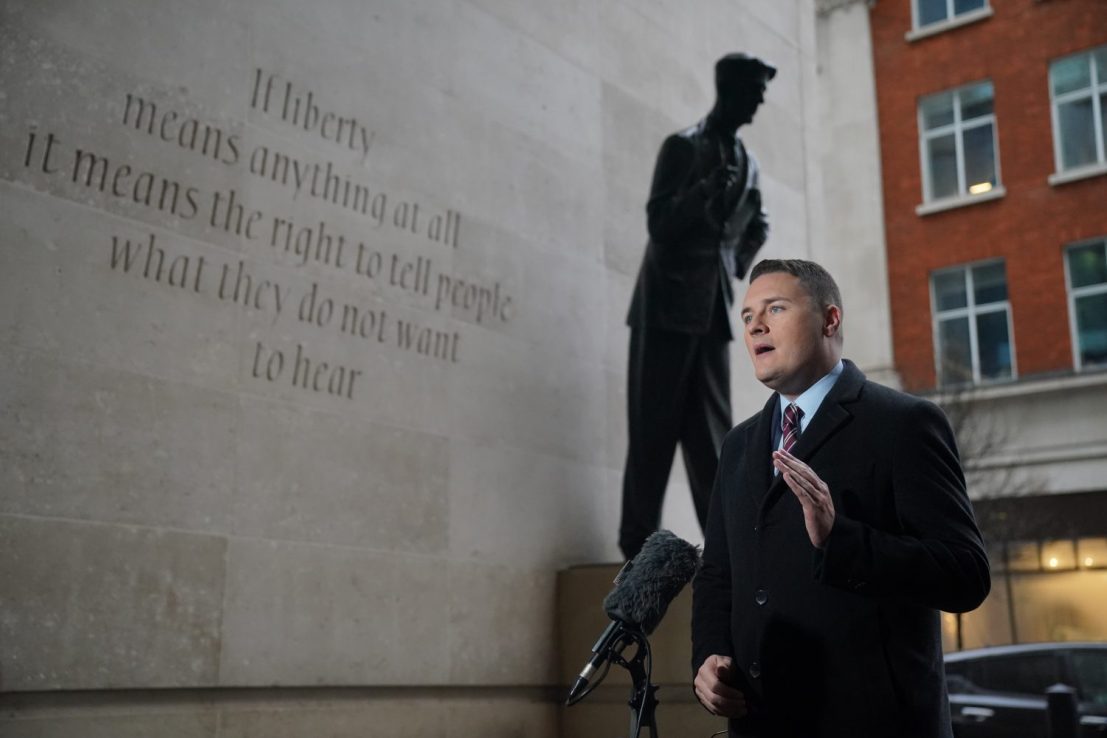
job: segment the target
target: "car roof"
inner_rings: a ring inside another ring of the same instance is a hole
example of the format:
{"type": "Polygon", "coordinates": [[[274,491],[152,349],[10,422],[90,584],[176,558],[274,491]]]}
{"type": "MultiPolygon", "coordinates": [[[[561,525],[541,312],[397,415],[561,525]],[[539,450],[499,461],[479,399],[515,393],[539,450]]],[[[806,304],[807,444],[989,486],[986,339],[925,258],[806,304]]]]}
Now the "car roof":
{"type": "Polygon", "coordinates": [[[944,660],[951,663],[976,659],[1045,652],[1053,652],[1077,650],[1107,650],[1107,642],[1047,642],[988,647],[948,653],[944,655],[944,660]]]}

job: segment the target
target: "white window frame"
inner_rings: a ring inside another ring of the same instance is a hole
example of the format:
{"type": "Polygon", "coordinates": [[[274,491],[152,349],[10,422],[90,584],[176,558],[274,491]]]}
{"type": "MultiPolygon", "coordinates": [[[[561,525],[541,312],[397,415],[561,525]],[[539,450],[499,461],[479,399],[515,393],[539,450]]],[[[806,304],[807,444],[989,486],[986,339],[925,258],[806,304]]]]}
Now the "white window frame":
{"type": "Polygon", "coordinates": [[[1055,180],[1069,181],[1059,175],[1087,171],[1091,174],[1100,173],[1107,173],[1107,147],[1104,143],[1105,112],[1101,102],[1101,95],[1107,94],[1107,79],[1099,80],[1093,54],[1106,46],[1097,46],[1075,54],[1071,54],[1051,61],[1047,78],[1051,103],[1051,114],[1055,161],[1055,180]],[[1093,163],[1064,168],[1061,134],[1059,122],[1059,105],[1088,98],[1092,98],[1094,131],[1097,159],[1093,163]],[[1090,69],[1090,86],[1082,89],[1055,96],[1052,75],[1053,64],[1077,56],[1085,56],[1090,69]]]}
{"type": "MultiPolygon", "coordinates": [[[[1075,307],[1077,297],[1092,296],[1107,293],[1107,282],[1077,288],[1073,287],[1069,261],[1069,252],[1074,249],[1097,244],[1107,251],[1107,236],[1072,243],[1065,246],[1063,256],[1068,304],[1070,333],[1074,367],[1077,372],[1084,371],[1079,341],[1079,331],[1075,307]]],[[[1103,369],[1103,365],[1097,364],[1089,368],[1095,370],[1103,369]]]]}
{"type": "Polygon", "coordinates": [[[973,386],[1001,384],[1018,379],[1017,356],[1010,298],[1002,301],[987,303],[983,306],[976,306],[972,273],[974,268],[994,264],[1003,264],[1006,284],[1006,270],[1005,259],[984,260],[933,270],[929,277],[932,323],[932,339],[934,352],[936,386],[941,387],[955,387],[961,385],[951,384],[942,385],[942,353],[939,328],[942,320],[967,318],[969,328],[970,350],[973,386]],[[1002,311],[1006,311],[1011,355],[1011,373],[1009,377],[983,380],[980,373],[979,345],[975,318],[979,315],[1002,311]],[[966,288],[966,307],[938,311],[934,277],[953,272],[963,272],[966,288]]]}
{"type": "Polygon", "coordinates": [[[967,125],[961,118],[961,92],[985,82],[991,83],[991,79],[983,79],[947,90],[943,90],[923,96],[917,102],[917,122],[919,134],[919,144],[920,164],[923,186],[924,205],[917,209],[920,215],[935,209],[926,206],[931,204],[954,203],[967,203],[978,198],[993,199],[1006,193],[1002,183],[998,130],[998,122],[995,112],[995,90],[992,82],[993,111],[989,114],[972,118],[967,125]],[[990,190],[976,194],[969,193],[965,177],[964,147],[963,140],[965,132],[991,123],[993,135],[992,141],[995,165],[995,184],[990,190]],[[957,194],[937,198],[933,197],[929,161],[928,141],[950,134],[954,134],[958,187],[957,194]],[[923,112],[923,99],[952,92],[954,107],[954,118],[953,123],[927,130],[923,112]]]}
{"type": "Polygon", "coordinates": [[[991,16],[993,11],[990,6],[990,0],[985,0],[982,7],[956,14],[954,0],[946,0],[947,15],[944,19],[932,22],[924,25],[920,23],[920,12],[918,0],[911,0],[912,18],[912,33],[908,35],[908,40],[947,30],[991,16]]]}

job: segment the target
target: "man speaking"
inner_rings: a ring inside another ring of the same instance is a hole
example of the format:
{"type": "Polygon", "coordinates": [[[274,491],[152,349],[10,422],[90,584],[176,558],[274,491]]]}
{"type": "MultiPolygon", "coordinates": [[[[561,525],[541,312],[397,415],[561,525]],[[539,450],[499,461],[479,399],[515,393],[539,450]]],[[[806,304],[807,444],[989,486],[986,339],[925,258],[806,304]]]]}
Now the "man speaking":
{"type": "Polygon", "coordinates": [[[733,429],[725,438],[711,500],[701,572],[694,581],[693,669],[696,698],[712,713],[728,717],[730,736],[786,738],[947,738],[952,735],[943,669],[939,611],[964,612],[979,606],[990,589],[989,565],[967,495],[952,431],[943,413],[933,403],[868,382],[852,362],[842,360],[843,308],[837,285],[821,265],[801,260],[765,260],[754,266],[740,315],[756,378],[775,392],[761,411],[733,429]]]}

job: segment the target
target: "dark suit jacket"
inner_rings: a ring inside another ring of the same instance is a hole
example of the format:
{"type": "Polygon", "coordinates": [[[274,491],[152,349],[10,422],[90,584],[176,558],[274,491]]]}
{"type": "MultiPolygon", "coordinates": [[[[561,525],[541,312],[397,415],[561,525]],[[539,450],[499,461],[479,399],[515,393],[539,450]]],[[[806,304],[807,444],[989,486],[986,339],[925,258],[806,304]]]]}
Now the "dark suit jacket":
{"type": "Polygon", "coordinates": [[[707,525],[703,566],[694,583],[693,634],[693,675],[709,654],[731,655],[757,714],[731,723],[731,735],[874,738],[952,736],[943,669],[938,609],[959,613],[979,606],[990,589],[989,565],[967,495],[952,431],[943,413],[933,403],[868,382],[853,364],[849,363],[792,450],[829,485],[837,518],[823,550],[814,549],[806,532],[800,505],[785,483],[772,475],[770,453],[774,422],[779,422],[778,397],[775,393],[761,412],[731,430],[724,442],[707,525]]]}
{"type": "Polygon", "coordinates": [[[733,159],[745,163],[744,187],[733,209],[724,213],[710,177],[727,153],[723,137],[711,129],[706,120],[665,139],[656,162],[647,210],[649,238],[626,323],[631,326],[705,335],[710,329],[719,289],[728,308],[734,301],[732,279],[744,276],[755,254],[766,239],[768,227],[759,189],[757,164],[736,136],[733,143],[733,159]]]}

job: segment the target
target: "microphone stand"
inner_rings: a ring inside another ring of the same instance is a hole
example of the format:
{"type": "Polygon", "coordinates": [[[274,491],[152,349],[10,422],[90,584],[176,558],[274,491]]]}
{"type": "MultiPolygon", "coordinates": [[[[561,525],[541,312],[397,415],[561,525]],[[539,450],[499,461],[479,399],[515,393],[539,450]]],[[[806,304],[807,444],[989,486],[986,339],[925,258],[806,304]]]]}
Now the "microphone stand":
{"type": "Polygon", "coordinates": [[[637,629],[630,632],[630,639],[637,647],[634,656],[628,661],[619,653],[613,654],[612,661],[628,671],[632,679],[631,698],[627,701],[631,710],[629,738],[639,738],[643,727],[649,727],[651,738],[658,738],[658,733],[655,712],[658,701],[656,697],[657,686],[651,683],[652,663],[652,655],[649,642],[644,633],[637,629]]]}

